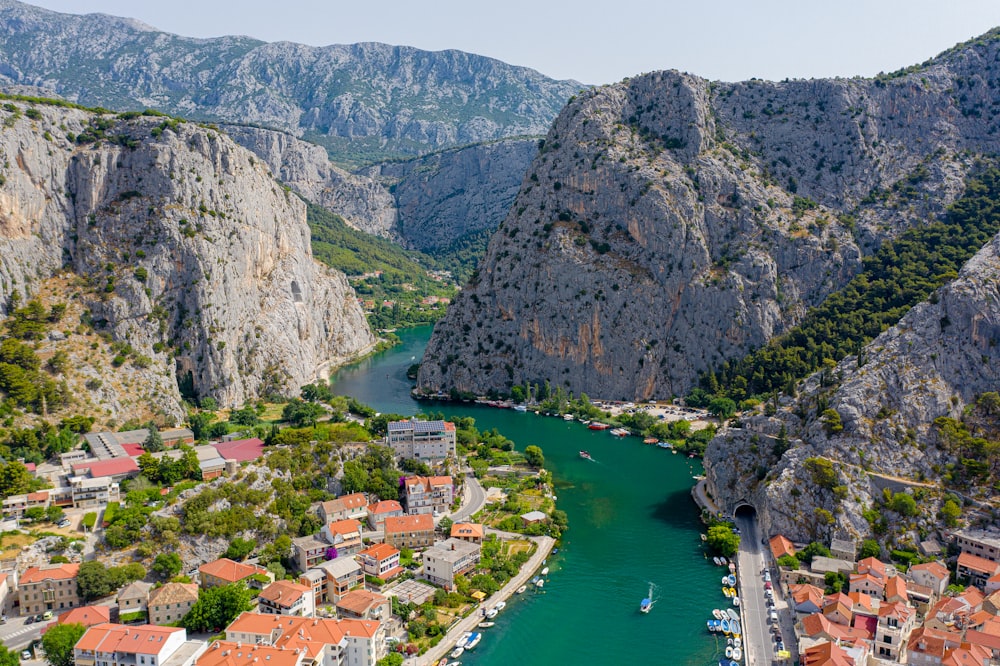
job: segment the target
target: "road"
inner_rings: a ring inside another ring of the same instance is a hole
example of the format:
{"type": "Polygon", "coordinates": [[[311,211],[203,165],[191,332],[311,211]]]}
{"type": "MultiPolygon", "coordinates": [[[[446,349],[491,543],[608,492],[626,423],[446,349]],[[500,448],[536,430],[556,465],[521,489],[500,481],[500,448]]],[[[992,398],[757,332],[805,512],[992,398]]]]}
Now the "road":
{"type": "Polygon", "coordinates": [[[465,495],[461,507],[450,516],[451,520],[456,523],[467,520],[485,505],[486,493],[476,477],[471,472],[466,474],[465,483],[465,495]]]}
{"type": "Polygon", "coordinates": [[[737,516],[735,520],[742,535],[738,557],[739,587],[740,594],[744,648],[747,666],[760,666],[771,665],[773,658],[773,645],[770,634],[770,626],[767,620],[767,608],[761,571],[765,568],[766,563],[756,519],[745,516],[737,516]]]}
{"type": "Polygon", "coordinates": [[[25,624],[26,617],[10,617],[6,624],[0,625],[0,642],[9,649],[19,651],[26,648],[32,642],[40,638],[42,628],[55,621],[55,617],[51,620],[29,624],[25,624]]]}

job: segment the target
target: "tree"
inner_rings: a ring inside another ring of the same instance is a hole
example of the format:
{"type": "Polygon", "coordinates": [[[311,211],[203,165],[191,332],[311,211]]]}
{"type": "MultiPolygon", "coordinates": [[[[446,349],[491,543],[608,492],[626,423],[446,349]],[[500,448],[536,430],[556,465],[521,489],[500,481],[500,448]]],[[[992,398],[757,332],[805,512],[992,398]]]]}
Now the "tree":
{"type": "Polygon", "coordinates": [[[200,441],[206,439],[208,435],[209,427],[216,417],[212,412],[191,412],[188,417],[188,424],[194,435],[195,439],[200,441]]]}
{"type": "Polygon", "coordinates": [[[16,651],[9,651],[6,646],[0,644],[0,666],[19,666],[19,657],[16,651]]]}
{"type": "Polygon", "coordinates": [[[533,467],[539,468],[544,465],[544,457],[542,449],[535,445],[530,445],[525,448],[524,454],[527,462],[533,467]]]}
{"type": "Polygon", "coordinates": [[[0,464],[0,496],[7,497],[12,495],[28,493],[31,487],[32,478],[24,464],[18,461],[12,461],[5,464],[0,464]]]}
{"type": "Polygon", "coordinates": [[[24,518],[33,522],[38,522],[45,519],[46,515],[46,508],[39,506],[34,506],[25,510],[24,514],[24,518]]]}
{"type": "Polygon", "coordinates": [[[450,535],[451,528],[454,523],[449,517],[445,516],[439,522],[438,526],[443,534],[450,535]]]}
{"type": "Polygon", "coordinates": [[[916,503],[912,495],[902,492],[894,495],[890,503],[890,509],[904,516],[911,517],[917,515],[917,508],[916,503]]]}
{"type": "Polygon", "coordinates": [[[729,524],[721,524],[709,527],[706,541],[709,546],[722,555],[726,557],[732,557],[738,551],[740,540],[739,535],[735,534],[729,524]]]}
{"type": "Polygon", "coordinates": [[[811,563],[814,556],[820,556],[829,557],[831,553],[828,547],[818,542],[813,542],[797,553],[798,559],[802,562],[811,563]]]}
{"type": "Polygon", "coordinates": [[[736,413],[736,403],[731,399],[723,397],[710,400],[707,409],[713,415],[724,420],[731,418],[736,413]]]}
{"type": "Polygon", "coordinates": [[[234,584],[204,589],[199,592],[199,598],[181,621],[181,625],[190,631],[199,632],[217,630],[228,625],[238,616],[242,613],[253,609],[255,605],[252,593],[242,582],[234,584]]]}
{"type": "Polygon", "coordinates": [[[826,592],[834,594],[840,592],[843,588],[847,581],[845,575],[839,572],[827,572],[824,576],[824,581],[826,588],[826,592]]]}
{"type": "Polygon", "coordinates": [[[259,423],[260,419],[253,405],[247,403],[241,409],[234,410],[230,413],[229,422],[236,425],[247,426],[253,426],[259,423]]]}
{"type": "Polygon", "coordinates": [[[404,659],[400,653],[396,652],[391,652],[383,658],[376,662],[376,666],[402,666],[404,659]]]}
{"type": "Polygon", "coordinates": [[[45,511],[46,518],[49,522],[56,523],[63,519],[64,515],[63,509],[59,507],[54,505],[50,505],[45,511]]]}
{"type": "Polygon", "coordinates": [[[160,577],[167,579],[177,575],[183,569],[183,563],[179,555],[174,552],[159,553],[154,560],[152,568],[160,577]]]}
{"type": "Polygon", "coordinates": [[[224,555],[224,557],[238,561],[244,560],[253,552],[257,545],[255,541],[251,539],[245,539],[238,537],[231,541],[224,555]]]}
{"type": "Polygon", "coordinates": [[[42,636],[42,645],[45,651],[47,660],[51,666],[74,666],[74,647],[86,631],[86,627],[81,624],[56,624],[50,627],[42,636]]]}
{"type": "Polygon", "coordinates": [[[940,510],[940,514],[945,523],[949,527],[956,527],[961,516],[961,509],[958,503],[954,499],[950,498],[945,501],[940,510]]]}
{"type": "Polygon", "coordinates": [[[315,426],[317,419],[326,412],[320,404],[310,402],[306,402],[298,398],[294,398],[283,408],[282,415],[283,419],[290,422],[297,427],[311,426],[315,426]]]}
{"type": "Polygon", "coordinates": [[[860,548],[858,558],[863,559],[870,557],[879,557],[881,553],[881,547],[877,541],[873,539],[867,539],[863,540],[860,548]]]}
{"type": "Polygon", "coordinates": [[[164,450],[164,442],[155,423],[148,421],[144,427],[148,430],[148,434],[143,443],[143,447],[146,452],[152,453],[162,451],[164,450]]]}
{"type": "Polygon", "coordinates": [[[798,569],[800,564],[798,559],[794,555],[786,554],[777,560],[777,564],[781,567],[792,569],[798,569]]]}
{"type": "Polygon", "coordinates": [[[78,592],[83,599],[88,601],[108,596],[116,590],[115,580],[103,563],[97,561],[84,561],[79,567],[77,579],[78,592]]]}

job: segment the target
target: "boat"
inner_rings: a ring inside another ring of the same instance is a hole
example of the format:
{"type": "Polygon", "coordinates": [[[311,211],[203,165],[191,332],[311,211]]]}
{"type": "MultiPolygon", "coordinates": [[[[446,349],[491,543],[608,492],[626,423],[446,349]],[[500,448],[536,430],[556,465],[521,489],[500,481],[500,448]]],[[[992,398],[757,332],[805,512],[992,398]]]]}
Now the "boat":
{"type": "Polygon", "coordinates": [[[499,601],[494,607],[494,611],[495,609],[498,613],[502,611],[506,606],[506,602],[504,601],[499,601]]]}
{"type": "Polygon", "coordinates": [[[736,584],[736,578],[735,574],[731,573],[727,576],[728,583],[730,587],[734,587],[736,584]]]}
{"type": "Polygon", "coordinates": [[[722,591],[724,595],[727,599],[731,598],[731,596],[729,592],[729,588],[723,586],[722,591]]]}
{"type": "Polygon", "coordinates": [[[650,444],[654,445],[659,443],[658,439],[654,437],[647,437],[649,438],[644,438],[643,443],[646,444],[650,444]]]}
{"type": "Polygon", "coordinates": [[[464,648],[466,644],[471,637],[473,632],[465,632],[461,635],[456,643],[456,647],[460,647],[464,648]]]}
{"type": "Polygon", "coordinates": [[[730,608],[725,610],[728,615],[730,620],[734,621],[738,621],[740,616],[736,610],[730,608]]]}
{"type": "Polygon", "coordinates": [[[727,634],[731,633],[731,624],[729,619],[725,619],[721,621],[721,630],[727,634]]]}
{"type": "Polygon", "coordinates": [[[464,647],[456,647],[450,654],[451,659],[455,659],[461,657],[465,650],[464,647]]]}
{"type": "Polygon", "coordinates": [[[522,594],[527,590],[527,586],[526,585],[522,585],[517,589],[515,593],[518,594],[522,594]]]}
{"type": "Polygon", "coordinates": [[[721,584],[724,586],[728,586],[730,585],[728,576],[723,576],[721,580],[721,584]]]}
{"type": "Polygon", "coordinates": [[[535,584],[537,588],[541,589],[544,585],[545,581],[543,579],[539,579],[535,584]]]}
{"type": "Polygon", "coordinates": [[[645,614],[650,612],[655,602],[654,593],[656,587],[654,583],[650,582],[647,597],[642,600],[640,606],[640,612],[645,614]]]}
{"type": "Polygon", "coordinates": [[[667,442],[657,442],[656,445],[657,447],[665,449],[673,449],[673,445],[671,443],[667,442]]]}
{"type": "Polygon", "coordinates": [[[584,450],[580,450],[579,452],[579,456],[584,459],[587,460],[593,460],[592,456],[590,455],[588,451],[584,450]]]}
{"type": "Polygon", "coordinates": [[[607,430],[613,427],[609,424],[597,422],[592,422],[588,425],[588,429],[595,430],[607,430]]]}
{"type": "Polygon", "coordinates": [[[727,645],[725,650],[725,654],[726,658],[732,658],[733,654],[733,647],[729,645],[727,645]]]}
{"type": "Polygon", "coordinates": [[[527,410],[527,406],[525,405],[516,405],[512,408],[517,412],[526,412],[527,410]]]}
{"type": "Polygon", "coordinates": [[[482,638],[482,634],[478,632],[474,632],[465,647],[465,650],[472,650],[478,645],[482,638]]]}
{"type": "Polygon", "coordinates": [[[495,608],[490,610],[486,613],[485,617],[489,620],[493,619],[497,616],[498,612],[495,608]]]}
{"type": "Polygon", "coordinates": [[[566,421],[573,421],[575,417],[571,414],[564,414],[563,416],[563,420],[566,421]]]}
{"type": "Polygon", "coordinates": [[[707,623],[707,627],[710,632],[716,632],[718,628],[718,623],[719,621],[712,620],[708,620],[707,623]]]}
{"type": "Polygon", "coordinates": [[[732,655],[732,659],[737,662],[741,661],[742,657],[742,648],[734,647],[732,655]]]}
{"type": "Polygon", "coordinates": [[[723,613],[722,611],[718,609],[714,609],[712,612],[714,618],[718,620],[724,619],[723,618],[723,613]]]}
{"type": "MultiPolygon", "coordinates": [[[[713,557],[713,560],[716,565],[721,565],[721,562],[718,557],[713,557]]],[[[704,536],[706,535],[701,535],[704,536]]]]}
{"type": "Polygon", "coordinates": [[[727,559],[724,556],[720,556],[720,560],[723,566],[727,565],[728,563],[727,559]]]}
{"type": "Polygon", "coordinates": [[[495,624],[494,622],[481,622],[476,625],[480,628],[490,628],[496,625],[495,624]]]}
{"type": "Polygon", "coordinates": [[[739,607],[741,602],[739,597],[735,596],[732,600],[734,606],[739,607]]]}
{"type": "Polygon", "coordinates": [[[742,639],[738,636],[736,637],[735,637],[733,645],[734,645],[734,648],[741,648],[742,646],[742,639]]]}
{"type": "Polygon", "coordinates": [[[550,568],[546,567],[542,569],[540,573],[541,576],[547,576],[549,573],[549,569],[550,568]]]}
{"type": "Polygon", "coordinates": [[[461,662],[457,661],[452,661],[454,662],[450,662],[447,666],[461,666],[461,662]]]}
{"type": "Polygon", "coordinates": [[[731,620],[731,630],[734,635],[741,635],[741,628],[740,624],[738,620],[731,620]]]}
{"type": "Polygon", "coordinates": [[[436,666],[447,666],[448,662],[448,658],[447,657],[443,657],[440,661],[437,662],[436,666]]]}
{"type": "Polygon", "coordinates": [[[629,430],[625,428],[618,428],[610,430],[612,435],[618,437],[622,437],[626,436],[630,434],[629,430]]]}

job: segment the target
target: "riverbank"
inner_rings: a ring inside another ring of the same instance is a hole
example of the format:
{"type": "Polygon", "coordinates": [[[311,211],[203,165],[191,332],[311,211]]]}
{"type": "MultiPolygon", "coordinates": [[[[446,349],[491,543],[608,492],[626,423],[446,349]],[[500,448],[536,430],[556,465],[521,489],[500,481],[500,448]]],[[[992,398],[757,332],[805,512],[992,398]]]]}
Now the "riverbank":
{"type": "MultiPolygon", "coordinates": [[[[442,641],[412,662],[417,666],[427,666],[435,664],[453,650],[457,641],[463,633],[475,631],[478,624],[483,621],[481,610],[493,608],[498,602],[508,600],[520,586],[528,584],[528,582],[543,565],[555,545],[555,541],[551,536],[529,537],[537,546],[536,551],[518,573],[500,590],[485,600],[471,613],[453,626],[442,641]]],[[[482,630],[484,642],[492,638],[497,640],[501,637],[499,633],[490,634],[489,629],[482,630]]]]}

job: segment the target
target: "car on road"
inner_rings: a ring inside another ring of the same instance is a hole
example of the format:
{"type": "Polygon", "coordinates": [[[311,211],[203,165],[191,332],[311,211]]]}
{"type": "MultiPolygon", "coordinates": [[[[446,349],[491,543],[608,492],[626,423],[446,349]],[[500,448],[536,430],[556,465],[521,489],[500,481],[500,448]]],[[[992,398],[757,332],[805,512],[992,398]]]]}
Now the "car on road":
{"type": "Polygon", "coordinates": [[[37,622],[41,622],[45,619],[42,614],[38,614],[34,616],[34,620],[37,624],[37,622]]]}
{"type": "Polygon", "coordinates": [[[25,660],[29,660],[32,659],[31,651],[25,650],[21,652],[21,659],[25,660]]]}
{"type": "Polygon", "coordinates": [[[70,525],[71,521],[67,518],[62,518],[57,524],[58,527],[66,527],[70,525]]]}
{"type": "Polygon", "coordinates": [[[770,590],[772,589],[772,583],[768,581],[764,583],[764,585],[765,589],[770,590]]]}
{"type": "Polygon", "coordinates": [[[765,583],[770,583],[771,581],[771,575],[769,571],[765,571],[764,575],[764,579],[765,583]]]}
{"type": "Polygon", "coordinates": [[[25,624],[32,624],[34,621],[34,616],[28,616],[25,621],[25,624]]]}
{"type": "Polygon", "coordinates": [[[45,611],[43,615],[42,616],[42,620],[48,620],[52,619],[53,615],[52,611],[45,611]]]}

